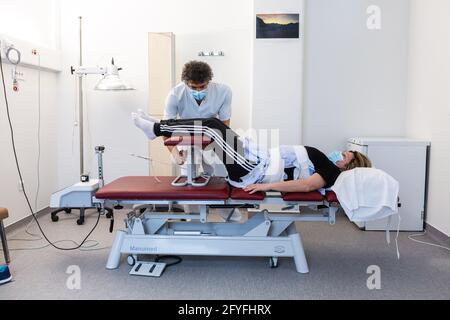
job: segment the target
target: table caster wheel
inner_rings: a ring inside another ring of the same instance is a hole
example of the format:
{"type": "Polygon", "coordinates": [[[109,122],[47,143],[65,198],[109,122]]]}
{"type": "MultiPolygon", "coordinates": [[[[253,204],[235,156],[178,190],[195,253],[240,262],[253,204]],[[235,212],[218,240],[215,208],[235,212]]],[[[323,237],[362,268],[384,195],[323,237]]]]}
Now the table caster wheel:
{"type": "Polygon", "coordinates": [[[84,219],[78,219],[77,221],[77,225],[83,225],[84,223],[84,219]]]}
{"type": "Polygon", "coordinates": [[[59,217],[55,215],[53,215],[52,214],[51,219],[53,222],[57,222],[59,219],[59,217]]]}
{"type": "Polygon", "coordinates": [[[137,260],[133,257],[135,256],[130,255],[127,257],[127,261],[128,265],[133,266],[135,265],[136,261],[137,260]]]}

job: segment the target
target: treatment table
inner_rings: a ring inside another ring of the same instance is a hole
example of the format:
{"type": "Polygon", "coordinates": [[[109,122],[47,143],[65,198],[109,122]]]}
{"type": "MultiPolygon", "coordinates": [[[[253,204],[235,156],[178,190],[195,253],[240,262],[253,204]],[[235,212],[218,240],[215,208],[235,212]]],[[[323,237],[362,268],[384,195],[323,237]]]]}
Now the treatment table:
{"type": "MultiPolygon", "coordinates": [[[[106,266],[107,270],[119,268],[122,254],[127,255],[127,261],[131,266],[136,263],[139,255],[181,255],[269,257],[269,267],[277,267],[279,257],[293,257],[298,273],[309,273],[308,266],[300,234],[294,222],[320,221],[334,225],[339,204],[335,194],[328,191],[324,196],[320,192],[298,193],[284,193],[274,192],[250,194],[241,189],[231,187],[223,177],[209,177],[207,185],[195,184],[178,185],[180,177],[133,176],[123,177],[103,186],[103,172],[102,157],[105,147],[96,147],[99,165],[99,179],[79,184],[76,190],[71,192],[57,193],[52,196],[52,203],[58,207],[71,206],[93,208],[105,212],[106,208],[130,209],[125,220],[125,230],[117,230],[106,266]],[[231,222],[229,218],[224,222],[213,222],[210,215],[210,210],[215,208],[230,209],[230,217],[235,209],[244,208],[252,208],[254,212],[247,220],[239,222],[231,222]],[[193,214],[187,214],[174,211],[175,205],[198,205],[199,211],[193,214]],[[274,212],[263,208],[268,205],[276,205],[281,209],[274,212]],[[314,213],[306,213],[306,208],[312,209],[314,213]]],[[[187,177],[191,184],[197,175],[192,172],[187,177]]],[[[193,140],[176,138],[181,143],[191,144],[193,140]]],[[[209,142],[200,140],[200,145],[205,146],[209,142]]]]}
{"type": "Polygon", "coordinates": [[[110,206],[118,208],[125,206],[133,206],[133,210],[128,215],[126,221],[126,230],[117,231],[115,237],[106,267],[108,269],[115,269],[119,266],[121,254],[129,255],[128,263],[134,265],[137,255],[145,254],[158,255],[201,255],[269,257],[270,267],[276,267],[280,257],[293,257],[298,273],[308,273],[308,267],[300,235],[295,226],[295,221],[322,221],[334,224],[338,204],[334,193],[329,193],[324,197],[318,192],[279,194],[273,193],[267,194],[259,193],[251,195],[241,189],[231,188],[224,178],[213,177],[207,186],[201,187],[188,186],[176,187],[171,184],[175,177],[157,177],[158,181],[153,177],[123,177],[107,185],[96,192],[94,201],[104,206],[110,206]],[[299,213],[269,212],[265,210],[256,213],[244,223],[228,222],[210,222],[208,216],[211,208],[257,208],[264,204],[276,204],[298,209],[299,213]],[[162,205],[169,207],[175,204],[198,205],[200,209],[198,214],[186,214],[167,211],[158,212],[157,206],[162,205]],[[301,214],[300,207],[322,207],[318,214],[301,214]]]}

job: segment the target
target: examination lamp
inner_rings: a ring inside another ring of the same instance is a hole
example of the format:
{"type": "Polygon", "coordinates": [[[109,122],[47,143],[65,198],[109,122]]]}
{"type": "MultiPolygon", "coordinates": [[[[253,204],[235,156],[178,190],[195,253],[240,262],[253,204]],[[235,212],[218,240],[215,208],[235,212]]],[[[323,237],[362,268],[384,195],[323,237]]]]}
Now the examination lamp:
{"type": "Polygon", "coordinates": [[[101,67],[97,66],[93,67],[87,67],[81,66],[76,69],[72,67],[71,70],[72,74],[76,74],[80,76],[91,74],[100,74],[104,76],[97,84],[94,89],[100,91],[116,91],[135,90],[135,89],[122,80],[119,75],[119,71],[123,69],[117,67],[114,63],[114,58],[113,58],[110,65],[106,67],[101,67]]]}
{"type": "Polygon", "coordinates": [[[95,67],[83,66],[82,43],[82,17],[79,17],[79,21],[80,25],[79,30],[80,37],[79,62],[79,67],[75,68],[71,66],[71,73],[78,75],[79,79],[78,91],[79,99],[79,123],[78,121],[79,129],[80,151],[80,178],[82,182],[90,179],[84,172],[84,143],[83,124],[84,120],[83,111],[83,76],[91,74],[103,75],[103,77],[95,87],[95,90],[104,91],[116,91],[135,90],[120,78],[119,73],[120,69],[114,63],[114,57],[111,61],[111,64],[106,67],[94,66],[95,67]]]}
{"type": "MultiPolygon", "coordinates": [[[[114,65],[114,59],[111,60],[111,64],[106,67],[95,66],[93,67],[83,66],[82,35],[82,17],[79,17],[79,67],[71,67],[71,73],[78,76],[78,92],[79,114],[78,125],[79,129],[80,165],[80,182],[89,182],[90,178],[88,174],[84,171],[84,118],[83,111],[84,107],[83,84],[83,79],[85,75],[93,74],[102,75],[103,77],[95,87],[95,90],[106,91],[116,91],[135,90],[120,79],[119,72],[121,69],[114,65]]],[[[57,213],[62,211],[69,212],[73,209],[80,210],[80,218],[76,223],[80,225],[84,223],[84,216],[85,210],[90,208],[60,208],[52,213],[52,221],[58,221],[57,213]]],[[[111,209],[106,208],[107,211],[111,213],[111,209]]]]}
{"type": "Polygon", "coordinates": [[[107,66],[107,71],[103,78],[98,83],[95,88],[95,90],[106,91],[114,91],[131,90],[135,89],[131,87],[121,79],[118,72],[121,68],[116,67],[114,64],[114,59],[112,59],[111,65],[107,66]]]}

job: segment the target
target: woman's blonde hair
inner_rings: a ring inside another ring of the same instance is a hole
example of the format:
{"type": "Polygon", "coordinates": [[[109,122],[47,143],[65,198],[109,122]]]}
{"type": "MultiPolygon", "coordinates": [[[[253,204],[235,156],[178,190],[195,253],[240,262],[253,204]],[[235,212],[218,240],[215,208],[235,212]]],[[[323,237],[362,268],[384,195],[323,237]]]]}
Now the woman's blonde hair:
{"type": "Polygon", "coordinates": [[[354,157],[354,159],[348,164],[346,169],[349,170],[359,167],[368,167],[368,168],[372,167],[372,164],[369,158],[363,154],[357,151],[350,151],[353,153],[354,157]]]}

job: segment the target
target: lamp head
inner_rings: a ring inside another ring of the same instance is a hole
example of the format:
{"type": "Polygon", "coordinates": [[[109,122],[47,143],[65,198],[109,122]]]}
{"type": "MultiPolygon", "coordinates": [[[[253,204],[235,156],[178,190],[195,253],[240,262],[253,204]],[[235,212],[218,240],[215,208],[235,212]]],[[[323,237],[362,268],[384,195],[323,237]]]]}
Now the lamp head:
{"type": "Polygon", "coordinates": [[[117,91],[132,90],[136,90],[130,86],[121,79],[119,75],[119,68],[114,65],[114,59],[112,59],[111,64],[107,66],[106,71],[103,78],[99,81],[94,90],[105,91],[117,91]]]}

